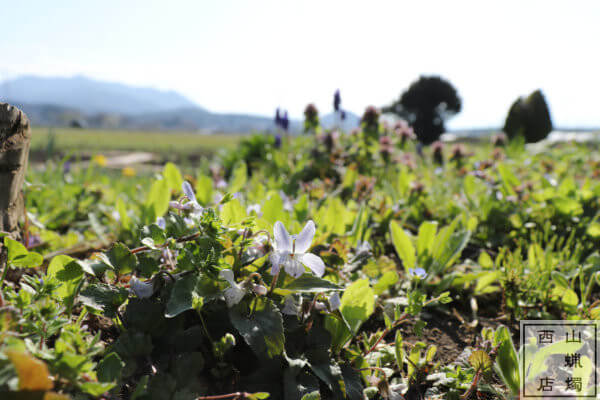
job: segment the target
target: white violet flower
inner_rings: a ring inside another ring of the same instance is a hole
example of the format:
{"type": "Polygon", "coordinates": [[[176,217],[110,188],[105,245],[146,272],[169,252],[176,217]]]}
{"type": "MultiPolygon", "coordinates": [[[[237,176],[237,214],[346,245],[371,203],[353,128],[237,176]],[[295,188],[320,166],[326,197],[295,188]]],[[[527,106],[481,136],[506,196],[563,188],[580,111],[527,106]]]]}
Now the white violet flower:
{"type": "Polygon", "coordinates": [[[283,224],[279,220],[275,223],[274,228],[275,248],[270,259],[273,266],[270,274],[274,275],[278,274],[282,265],[286,272],[293,277],[300,277],[305,271],[304,266],[308,267],[313,273],[319,277],[323,276],[325,269],[325,265],[322,259],[316,255],[307,252],[311,245],[315,232],[315,225],[311,219],[305,226],[301,232],[297,235],[290,235],[286,230],[283,224]]]}
{"type": "Polygon", "coordinates": [[[132,276],[129,282],[130,287],[130,291],[135,294],[138,298],[143,299],[151,297],[154,293],[154,287],[152,281],[146,282],[139,280],[136,276],[132,276]]]}
{"type": "Polygon", "coordinates": [[[224,290],[224,296],[228,307],[231,307],[239,303],[245,295],[246,291],[240,285],[235,282],[233,271],[228,269],[220,270],[219,277],[229,283],[230,287],[224,290]]]}
{"type": "Polygon", "coordinates": [[[176,201],[172,201],[169,203],[171,207],[184,211],[191,211],[193,215],[199,215],[203,212],[203,207],[198,203],[193,189],[190,183],[185,180],[182,185],[182,190],[184,194],[188,201],[184,203],[176,201]]]}

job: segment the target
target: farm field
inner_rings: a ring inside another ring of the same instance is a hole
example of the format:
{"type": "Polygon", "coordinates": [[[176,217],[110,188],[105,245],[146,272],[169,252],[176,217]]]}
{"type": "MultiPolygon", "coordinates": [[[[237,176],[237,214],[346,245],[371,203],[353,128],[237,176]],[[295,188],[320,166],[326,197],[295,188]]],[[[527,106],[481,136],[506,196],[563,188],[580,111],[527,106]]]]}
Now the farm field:
{"type": "MultiPolygon", "coordinates": [[[[8,257],[0,279],[0,392],[34,389],[42,399],[406,399],[437,398],[442,399],[517,398],[520,386],[518,343],[519,319],[596,319],[600,317],[600,220],[600,160],[597,143],[542,143],[533,147],[497,136],[494,142],[440,144],[425,147],[421,156],[411,135],[376,124],[365,124],[354,134],[303,136],[278,143],[268,134],[248,137],[59,130],[54,137],[57,149],[78,149],[96,142],[88,151],[131,150],[187,155],[193,151],[227,150],[203,163],[184,166],[169,162],[156,171],[131,174],[106,168],[98,159],[70,167],[56,158],[28,172],[25,190],[27,221],[21,243],[4,237],[8,257]]],[[[48,132],[34,130],[32,149],[42,151],[48,144],[48,132]]]]}
{"type": "Polygon", "coordinates": [[[210,154],[223,149],[233,149],[242,136],[233,134],[202,134],[190,132],[155,132],[87,129],[34,127],[32,133],[31,151],[35,153],[60,152],[64,154],[75,151],[93,153],[112,151],[137,151],[157,153],[164,156],[175,154],[180,157],[198,154],[210,154]]]}

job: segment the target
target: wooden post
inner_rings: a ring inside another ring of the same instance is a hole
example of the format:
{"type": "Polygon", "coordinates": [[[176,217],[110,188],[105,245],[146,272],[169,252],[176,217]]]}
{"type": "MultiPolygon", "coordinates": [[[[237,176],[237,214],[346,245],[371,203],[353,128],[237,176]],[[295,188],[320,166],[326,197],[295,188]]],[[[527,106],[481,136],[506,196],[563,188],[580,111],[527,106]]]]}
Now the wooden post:
{"type": "Polygon", "coordinates": [[[21,237],[17,224],[24,214],[24,201],[22,190],[26,172],[31,138],[30,124],[26,115],[19,109],[6,103],[0,103],[0,230],[9,233],[15,240],[21,237]]]}

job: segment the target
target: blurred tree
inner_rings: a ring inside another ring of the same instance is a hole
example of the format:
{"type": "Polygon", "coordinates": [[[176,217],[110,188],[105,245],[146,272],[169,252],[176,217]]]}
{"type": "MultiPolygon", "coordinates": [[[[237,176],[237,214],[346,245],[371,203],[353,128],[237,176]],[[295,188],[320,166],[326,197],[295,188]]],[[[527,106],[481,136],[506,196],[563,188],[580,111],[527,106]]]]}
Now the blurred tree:
{"type": "Polygon", "coordinates": [[[549,110],[543,94],[540,90],[536,90],[526,98],[519,97],[511,106],[505,120],[504,131],[511,139],[516,137],[522,135],[527,143],[533,143],[545,139],[552,130],[552,124],[549,110]]]}
{"type": "Polygon", "coordinates": [[[422,75],[417,81],[413,82],[397,101],[388,106],[383,108],[383,112],[395,114],[407,120],[412,126],[419,141],[425,144],[430,144],[436,141],[445,130],[444,121],[461,111],[461,101],[456,90],[448,81],[436,76],[427,77],[422,75]]]}

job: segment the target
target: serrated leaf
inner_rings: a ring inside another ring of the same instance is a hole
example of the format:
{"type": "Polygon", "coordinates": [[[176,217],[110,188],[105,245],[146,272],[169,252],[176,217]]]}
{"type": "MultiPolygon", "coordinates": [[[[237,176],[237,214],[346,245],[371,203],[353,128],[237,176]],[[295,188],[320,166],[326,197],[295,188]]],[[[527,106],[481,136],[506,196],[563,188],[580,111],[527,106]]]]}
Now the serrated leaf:
{"type": "Polygon", "coordinates": [[[40,254],[33,252],[29,252],[24,245],[19,242],[14,240],[7,236],[4,236],[4,245],[7,249],[8,260],[7,260],[9,265],[16,268],[35,268],[42,264],[43,258],[40,254]]]}
{"type": "Polygon", "coordinates": [[[110,318],[114,317],[119,306],[124,303],[128,296],[128,292],[127,289],[112,286],[104,284],[92,284],[82,290],[79,297],[83,304],[93,309],[103,312],[106,317],[110,318]]]}
{"type": "Polygon", "coordinates": [[[168,301],[166,306],[165,315],[168,318],[172,318],[180,314],[185,311],[201,306],[203,301],[196,289],[200,279],[200,274],[187,274],[176,281],[173,287],[168,301]]]}
{"type": "Polygon", "coordinates": [[[63,283],[54,292],[58,297],[67,303],[68,309],[73,302],[76,292],[84,273],[80,264],[74,259],[65,255],[58,255],[52,259],[47,269],[47,275],[56,279],[63,283]]]}
{"type": "Polygon", "coordinates": [[[116,243],[109,251],[109,252],[100,256],[101,261],[108,265],[108,266],[121,274],[129,273],[133,271],[137,263],[137,258],[135,254],[132,254],[128,247],[121,243],[116,243]]]}
{"type": "Polygon", "coordinates": [[[491,360],[489,356],[485,351],[481,350],[476,350],[471,353],[468,360],[471,365],[475,370],[480,371],[488,371],[492,365],[491,360]]]}
{"type": "Polygon", "coordinates": [[[236,329],[259,358],[272,358],[283,353],[284,347],[284,343],[285,339],[284,335],[282,315],[270,299],[259,299],[254,300],[259,301],[253,314],[249,316],[249,309],[243,302],[229,310],[229,314],[231,322],[236,329]]]}
{"type": "Polygon", "coordinates": [[[111,382],[116,381],[120,378],[122,369],[126,365],[121,359],[118,354],[114,352],[110,352],[98,363],[97,370],[97,376],[99,381],[104,382],[111,382]]]}

